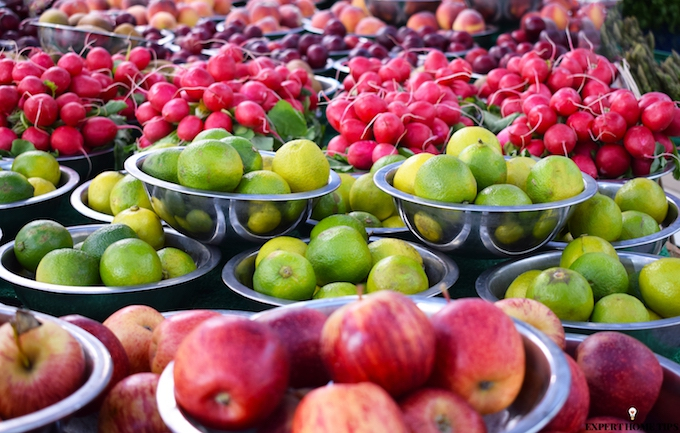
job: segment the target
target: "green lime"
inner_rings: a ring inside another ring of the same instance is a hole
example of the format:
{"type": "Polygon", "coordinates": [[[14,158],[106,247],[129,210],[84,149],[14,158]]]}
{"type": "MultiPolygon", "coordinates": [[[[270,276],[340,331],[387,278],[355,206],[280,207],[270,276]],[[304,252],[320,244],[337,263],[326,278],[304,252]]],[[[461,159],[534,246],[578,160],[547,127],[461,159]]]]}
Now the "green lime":
{"type": "Polygon", "coordinates": [[[368,241],[368,235],[365,227],[358,219],[346,214],[335,214],[327,217],[318,222],[312,229],[310,233],[310,239],[314,239],[323,231],[332,227],[341,226],[347,226],[353,228],[363,237],[365,241],[368,241]]]}
{"type": "Polygon", "coordinates": [[[592,322],[601,323],[622,323],[645,322],[650,320],[650,316],[644,304],[638,299],[630,295],[623,293],[615,293],[603,297],[595,304],[591,319],[592,322]]]}
{"type": "Polygon", "coordinates": [[[99,260],[108,246],[117,241],[122,239],[133,238],[138,238],[137,234],[132,228],[125,224],[112,224],[114,223],[100,227],[89,235],[82,244],[81,249],[99,260]]]}
{"type": "Polygon", "coordinates": [[[277,250],[266,256],[258,265],[253,275],[253,289],[257,292],[282,299],[295,300],[310,300],[316,287],[316,278],[313,266],[304,256],[290,251],[277,250]]]}
{"type": "Polygon", "coordinates": [[[263,170],[257,170],[255,171],[251,171],[243,175],[239,184],[235,191],[236,193],[247,194],[290,194],[291,190],[286,181],[279,175],[271,171],[263,170]]]}
{"type": "Polygon", "coordinates": [[[524,206],[532,204],[531,199],[517,186],[509,184],[495,184],[487,187],[480,191],[475,199],[474,204],[488,206],[524,206]]]}
{"type": "Polygon", "coordinates": [[[395,238],[382,238],[368,244],[368,247],[371,254],[373,266],[375,264],[384,258],[394,255],[401,255],[409,257],[417,261],[423,267],[423,259],[419,252],[409,243],[403,240],[395,238]]]}
{"type": "Polygon", "coordinates": [[[379,228],[383,227],[381,220],[374,215],[368,212],[362,211],[352,211],[348,213],[348,215],[360,221],[366,229],[373,228],[379,228]]]}
{"type": "Polygon", "coordinates": [[[250,141],[242,137],[234,136],[221,138],[220,141],[227,143],[233,146],[240,156],[243,164],[243,170],[245,174],[253,171],[263,170],[263,160],[261,155],[257,149],[253,145],[250,141]]]}
{"type": "Polygon", "coordinates": [[[327,185],[330,173],[330,164],[317,144],[310,140],[304,139],[298,139],[287,142],[278,149],[272,161],[272,170],[282,176],[288,183],[292,192],[303,192],[319,189],[327,185]]]}
{"type": "Polygon", "coordinates": [[[507,176],[507,166],[503,155],[498,153],[496,149],[486,144],[478,142],[468,146],[459,153],[458,158],[469,167],[477,183],[477,189],[480,191],[489,186],[496,184],[502,184],[506,182],[507,176]]]}
{"type": "Polygon", "coordinates": [[[627,240],[634,239],[651,235],[660,231],[660,227],[654,218],[647,214],[639,211],[630,210],[622,212],[622,228],[621,235],[618,240],[627,240]]]}
{"type": "Polygon", "coordinates": [[[256,234],[265,234],[273,231],[281,224],[282,218],[281,212],[274,202],[257,201],[248,202],[248,217],[246,225],[250,231],[256,234]]]}
{"type": "Polygon", "coordinates": [[[416,154],[409,157],[397,168],[393,180],[393,186],[397,189],[412,195],[414,194],[414,187],[415,177],[420,167],[428,160],[435,156],[430,153],[424,152],[422,153],[416,154]]]}
{"type": "Polygon", "coordinates": [[[194,139],[192,142],[197,142],[207,140],[221,140],[232,136],[233,135],[223,128],[213,128],[201,131],[194,139]]]}
{"type": "Polygon", "coordinates": [[[591,252],[602,252],[607,254],[614,258],[618,259],[618,254],[612,245],[607,241],[599,237],[586,235],[579,237],[568,243],[561,255],[560,262],[560,267],[569,268],[573,263],[577,259],[583,254],[591,252]]]}
{"type": "Polygon", "coordinates": [[[319,299],[332,298],[344,296],[348,296],[357,295],[357,288],[354,284],[346,282],[336,282],[334,283],[330,283],[319,288],[313,295],[313,299],[319,299]]]}
{"type": "Polygon", "coordinates": [[[16,235],[14,243],[14,252],[15,256],[21,265],[28,271],[35,272],[39,263],[46,254],[53,250],[73,247],[73,240],[71,235],[67,229],[62,225],[52,220],[35,220],[23,226],[16,235]]]}
{"type": "Polygon", "coordinates": [[[44,256],[36,270],[36,281],[45,283],[69,286],[92,286],[100,283],[98,260],[94,257],[80,250],[69,248],[63,248],[50,251],[44,256]]]}
{"type": "Polygon", "coordinates": [[[506,160],[507,172],[506,182],[514,185],[526,192],[526,181],[531,168],[535,165],[536,161],[535,159],[528,157],[515,157],[510,159],[506,160]]]}
{"type": "Polygon", "coordinates": [[[191,256],[185,252],[177,248],[171,247],[166,247],[156,251],[160,259],[163,273],[163,279],[167,279],[176,278],[190,273],[197,269],[196,264],[191,256]]]}
{"type": "Polygon", "coordinates": [[[21,174],[10,170],[3,171],[0,171],[0,204],[6,204],[28,199],[34,197],[34,188],[27,178],[21,174]]]}
{"type": "Polygon", "coordinates": [[[645,178],[634,178],[623,184],[616,194],[614,199],[616,203],[622,211],[635,210],[646,213],[651,216],[660,224],[665,220],[668,210],[668,201],[665,193],[662,187],[655,181],[645,178]]]}
{"type": "Polygon", "coordinates": [[[165,233],[159,217],[152,211],[147,209],[134,206],[117,214],[112,221],[113,224],[124,224],[132,228],[140,239],[148,243],[156,249],[162,248],[165,243],[165,233]]]}
{"type": "Polygon", "coordinates": [[[110,203],[110,197],[112,189],[120,180],[124,178],[123,174],[117,171],[104,171],[93,178],[87,190],[88,201],[87,205],[94,210],[109,215],[113,215],[110,203]]]}
{"type": "Polygon", "coordinates": [[[390,290],[400,292],[404,294],[411,295],[417,294],[428,289],[429,285],[427,276],[423,268],[421,263],[411,257],[400,255],[392,255],[378,261],[371,269],[367,279],[366,289],[368,293],[384,290],[390,290]]]}
{"type": "Polygon", "coordinates": [[[581,170],[570,158],[559,155],[550,155],[540,160],[531,168],[526,181],[526,191],[533,203],[543,203],[564,200],[575,196],[581,193],[584,189],[584,184],[581,170]]]}
{"type": "Polygon", "coordinates": [[[152,210],[151,203],[148,194],[141,181],[128,174],[127,174],[113,186],[110,192],[110,208],[114,216],[127,209],[136,206],[150,210],[152,210]]]}
{"type": "Polygon", "coordinates": [[[278,236],[269,240],[262,245],[259,250],[255,260],[255,266],[257,267],[263,258],[264,258],[274,251],[281,250],[293,252],[305,256],[307,248],[307,244],[301,240],[297,238],[289,236],[278,236]]]}
{"type": "Polygon", "coordinates": [[[455,156],[442,154],[433,157],[424,162],[415,175],[414,188],[414,195],[426,199],[454,203],[473,202],[477,194],[477,182],[470,168],[463,162],[455,156]]]}
{"type": "Polygon", "coordinates": [[[336,226],[323,231],[309,242],[306,253],[306,257],[312,265],[316,274],[317,282],[320,286],[333,282],[347,282],[358,283],[365,279],[372,267],[372,258],[365,239],[358,231],[347,226],[336,226]]]}
{"type": "Polygon", "coordinates": [[[20,154],[16,156],[12,164],[11,170],[21,174],[27,178],[36,177],[41,178],[50,182],[55,186],[59,183],[61,175],[59,164],[54,156],[44,151],[36,150],[32,150],[20,154]]]}
{"type": "Polygon", "coordinates": [[[174,183],[179,183],[177,172],[177,167],[178,159],[184,148],[182,147],[175,147],[171,148],[165,148],[154,152],[144,159],[141,169],[147,174],[155,178],[174,183]]]}
{"type": "Polygon", "coordinates": [[[505,293],[504,298],[525,298],[527,293],[528,289],[538,275],[540,275],[542,271],[538,270],[530,270],[524,272],[515,278],[512,283],[508,287],[505,293]]]}
{"type": "Polygon", "coordinates": [[[403,161],[407,159],[406,157],[400,154],[393,154],[391,155],[386,155],[378,159],[371,167],[369,173],[373,173],[377,172],[380,168],[396,162],[403,161]]]}
{"type": "Polygon", "coordinates": [[[668,257],[659,259],[644,266],[640,272],[639,279],[639,284],[642,297],[646,305],[659,315],[666,318],[680,316],[680,258],[672,258],[668,257]]]}
{"type": "Polygon", "coordinates": [[[102,281],[107,286],[131,286],[155,283],[162,280],[163,272],[161,261],[153,246],[140,239],[130,238],[117,241],[112,244],[106,249],[99,262],[99,269],[102,281]]]}
{"type": "Polygon", "coordinates": [[[204,140],[188,144],[180,155],[178,161],[178,180],[181,185],[197,189],[220,192],[232,192],[238,185],[243,174],[243,164],[239,154],[230,144],[217,140],[204,140]]]}
{"type": "Polygon", "coordinates": [[[56,187],[50,182],[44,179],[37,177],[28,178],[28,182],[34,187],[34,197],[36,197],[56,190],[56,187]]]}
{"type": "Polygon", "coordinates": [[[587,253],[582,255],[571,264],[570,269],[575,271],[585,277],[591,287],[595,301],[614,293],[627,293],[629,282],[627,271],[619,259],[602,252],[587,253]]]}
{"type": "Polygon", "coordinates": [[[587,321],[591,315],[594,305],[593,293],[587,280],[577,272],[572,270],[558,267],[554,267],[545,270],[534,279],[526,293],[526,297],[540,302],[549,307],[561,320],[580,321],[587,321]]]}
{"type": "Polygon", "coordinates": [[[613,199],[603,194],[596,193],[593,197],[575,206],[573,213],[568,222],[568,227],[571,234],[574,238],[585,235],[597,236],[610,242],[617,240],[621,234],[623,225],[621,211],[613,199]]]}
{"type": "Polygon", "coordinates": [[[377,187],[373,180],[374,174],[367,173],[360,176],[354,183],[351,188],[349,197],[350,208],[354,211],[363,211],[376,216],[378,220],[383,220],[396,213],[396,208],[393,200],[391,196],[377,187]]]}

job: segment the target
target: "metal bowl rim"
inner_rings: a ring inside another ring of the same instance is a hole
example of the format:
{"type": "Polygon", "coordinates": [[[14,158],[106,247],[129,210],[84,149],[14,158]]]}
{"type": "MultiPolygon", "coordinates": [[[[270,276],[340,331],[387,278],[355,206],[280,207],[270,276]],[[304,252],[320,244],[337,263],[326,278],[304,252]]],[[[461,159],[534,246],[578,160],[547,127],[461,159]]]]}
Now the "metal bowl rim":
{"type": "MultiPolygon", "coordinates": [[[[0,263],[0,278],[29,290],[36,290],[56,294],[81,295],[111,295],[156,290],[163,290],[198,278],[206,274],[216,267],[221,259],[221,253],[217,247],[203,244],[170,228],[164,228],[166,236],[185,239],[193,245],[196,250],[208,251],[209,259],[205,265],[185,275],[151,284],[118,287],[110,286],[70,286],[42,283],[16,274],[10,271],[0,263]]],[[[108,224],[88,224],[83,225],[67,227],[70,233],[75,234],[91,232],[108,224]]],[[[0,260],[14,247],[14,240],[0,246],[0,260]]]]}
{"type": "Polygon", "coordinates": [[[471,204],[461,204],[449,203],[421,198],[401,191],[392,186],[387,180],[387,176],[393,174],[404,161],[399,161],[383,167],[376,171],[374,175],[374,181],[377,187],[388,194],[397,199],[423,206],[462,212],[501,213],[513,213],[550,210],[568,207],[585,201],[593,196],[597,193],[597,183],[593,178],[583,172],[582,174],[584,185],[584,190],[577,195],[564,200],[520,206],[486,206],[471,204]]]}
{"type": "MultiPolygon", "coordinates": [[[[92,360],[92,371],[86,381],[73,393],[59,402],[31,414],[3,421],[0,425],[0,433],[16,433],[34,430],[58,421],[74,413],[94,400],[107,386],[113,373],[113,362],[107,349],[98,339],[84,329],[55,317],[42,313],[31,311],[31,313],[43,321],[48,320],[54,322],[72,334],[77,339],[83,350],[92,360]]],[[[16,311],[16,308],[0,304],[0,312],[8,313],[16,311]]]]}
{"type": "MultiPolygon", "coordinates": [[[[222,280],[231,290],[249,299],[264,303],[269,305],[280,306],[291,305],[301,301],[288,300],[267,295],[257,292],[253,289],[246,286],[236,279],[235,270],[239,264],[246,259],[255,255],[259,252],[259,248],[245,251],[234,256],[224,265],[222,272],[222,280]]],[[[435,282],[427,289],[419,293],[409,296],[413,298],[417,297],[426,298],[435,296],[441,292],[441,286],[446,285],[447,289],[453,286],[460,276],[460,271],[455,261],[446,255],[436,250],[431,250],[420,244],[414,243],[409,241],[405,241],[418,250],[419,253],[428,255],[438,261],[444,268],[444,277],[439,281],[435,282]]],[[[383,237],[371,237],[368,241],[376,241],[383,237]]],[[[355,298],[358,296],[348,296],[343,298],[355,298]]],[[[309,239],[302,239],[307,243],[309,239]]]]}
{"type": "Polygon", "coordinates": [[[82,215],[94,220],[104,222],[111,223],[114,217],[95,210],[86,205],[85,204],[82,199],[82,195],[90,186],[92,178],[75,188],[70,197],[70,203],[75,210],[82,215]]]}
{"type": "MultiPolygon", "coordinates": [[[[285,201],[304,200],[319,197],[333,191],[339,187],[341,180],[338,174],[330,169],[328,183],[321,188],[310,191],[287,194],[244,194],[221,192],[216,192],[196,189],[165,181],[155,178],[145,173],[138,167],[143,161],[147,157],[153,153],[165,149],[158,149],[138,153],[127,158],[124,164],[125,170],[134,177],[146,184],[189,195],[228,200],[255,201],[276,201],[281,202],[285,201]]],[[[259,151],[263,154],[273,154],[273,152],[259,151]]]]}
{"type": "Polygon", "coordinates": [[[4,210],[13,209],[30,206],[62,196],[72,190],[80,181],[80,177],[76,171],[68,167],[60,165],[60,170],[62,178],[65,174],[67,177],[66,182],[60,187],[47,193],[27,199],[5,204],[0,204],[0,212],[4,210]]]}
{"type": "MultiPolygon", "coordinates": [[[[585,331],[634,331],[658,329],[672,327],[676,327],[680,325],[680,316],[675,317],[666,318],[644,322],[624,323],[602,323],[561,320],[565,328],[577,329],[585,331]]],[[[525,257],[508,260],[487,269],[481,273],[475,282],[475,289],[477,293],[481,298],[491,302],[499,301],[491,291],[489,285],[490,280],[498,274],[500,274],[520,262],[530,260],[538,260],[542,259],[545,261],[561,257],[562,251],[553,251],[525,257]]],[[[616,251],[620,257],[634,262],[642,260],[647,261],[657,260],[666,257],[643,253],[616,251]]]]}
{"type": "Polygon", "coordinates": [[[42,22],[35,22],[32,24],[38,27],[50,29],[55,30],[72,31],[76,33],[83,34],[94,34],[98,35],[111,37],[111,38],[125,41],[130,40],[138,42],[147,42],[147,39],[140,37],[119,34],[102,30],[96,30],[84,29],[73,26],[59,24],[55,24],[42,22]]]}

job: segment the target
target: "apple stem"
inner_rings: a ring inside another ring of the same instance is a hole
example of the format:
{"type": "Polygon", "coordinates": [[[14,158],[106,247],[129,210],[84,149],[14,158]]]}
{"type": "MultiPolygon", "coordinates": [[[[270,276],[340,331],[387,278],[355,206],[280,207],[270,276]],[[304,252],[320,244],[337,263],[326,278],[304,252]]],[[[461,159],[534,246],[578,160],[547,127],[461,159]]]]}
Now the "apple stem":
{"type": "Polygon", "coordinates": [[[31,364],[30,361],[24,352],[22,348],[19,331],[16,326],[12,323],[13,332],[18,351],[18,355],[22,365],[27,370],[31,368],[31,364]]]}
{"type": "Polygon", "coordinates": [[[356,285],[357,289],[357,292],[359,301],[363,300],[362,299],[364,289],[364,285],[362,284],[358,284],[356,285]]]}
{"type": "Polygon", "coordinates": [[[493,386],[493,382],[489,381],[483,381],[479,383],[479,387],[482,391],[486,391],[490,390],[493,386]]]}
{"type": "Polygon", "coordinates": [[[230,404],[231,400],[230,394],[226,392],[221,392],[215,396],[215,401],[219,404],[224,406],[228,406],[230,404]]]}
{"type": "Polygon", "coordinates": [[[452,432],[452,428],[451,423],[444,415],[437,415],[435,419],[436,427],[437,425],[437,430],[442,433],[447,433],[452,432]]]}
{"type": "Polygon", "coordinates": [[[445,299],[447,303],[450,303],[451,301],[450,295],[446,286],[444,285],[441,286],[441,291],[442,295],[445,299]]]}

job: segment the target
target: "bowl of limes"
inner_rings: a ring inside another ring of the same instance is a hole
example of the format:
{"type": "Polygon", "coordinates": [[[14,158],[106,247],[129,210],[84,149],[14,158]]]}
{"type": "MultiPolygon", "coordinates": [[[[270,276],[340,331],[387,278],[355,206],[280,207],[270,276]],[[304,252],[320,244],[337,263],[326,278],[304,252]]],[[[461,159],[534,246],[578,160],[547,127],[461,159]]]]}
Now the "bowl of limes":
{"type": "Polygon", "coordinates": [[[604,241],[586,239],[563,251],[552,251],[501,263],[481,273],[475,284],[478,296],[492,302],[508,297],[525,297],[541,300],[557,314],[568,332],[587,334],[599,331],[618,331],[627,333],[642,341],[656,352],[665,356],[676,357],[680,346],[680,293],[677,283],[680,272],[680,259],[631,252],[617,251],[604,241]]]}
{"type": "Polygon", "coordinates": [[[621,250],[651,254],[659,254],[669,238],[680,230],[680,198],[663,190],[661,186],[652,180],[641,178],[637,178],[624,182],[597,181],[599,194],[577,206],[565,229],[571,231],[560,238],[547,244],[546,248],[563,250],[567,245],[566,239],[572,239],[586,233],[592,235],[601,237],[609,241],[616,250],[621,250]]]}
{"type": "Polygon", "coordinates": [[[182,234],[208,244],[219,244],[227,239],[239,239],[261,244],[274,237],[288,233],[307,220],[316,199],[340,187],[340,177],[331,170],[325,157],[319,147],[309,140],[294,140],[283,145],[276,153],[257,151],[249,140],[240,137],[220,135],[220,139],[199,136],[186,147],[159,149],[136,154],[125,161],[125,169],[132,176],[142,181],[148,192],[154,210],[165,222],[182,234]],[[175,160],[175,168],[165,172],[155,168],[161,165],[160,160],[166,158],[175,160]],[[263,158],[271,159],[273,170],[263,170],[263,158]]]}
{"type": "Polygon", "coordinates": [[[231,258],[222,269],[222,279],[231,290],[245,297],[265,304],[280,306],[305,300],[358,295],[357,285],[362,284],[367,292],[388,289],[397,290],[409,295],[424,297],[433,297],[451,288],[459,278],[459,270],[454,261],[444,254],[398,238],[378,237],[363,238],[355,233],[353,228],[343,226],[330,228],[321,232],[310,241],[284,236],[271,239],[259,249],[246,251],[231,258]],[[276,258],[269,257],[274,250],[276,258]]]}
{"type": "Polygon", "coordinates": [[[483,157],[473,175],[472,164],[464,160],[464,150],[458,158],[451,154],[431,156],[419,154],[381,168],[374,174],[374,181],[378,188],[393,197],[400,215],[411,233],[420,241],[433,249],[479,258],[517,257],[536,251],[558,235],[573,212],[574,206],[592,197],[597,191],[597,182],[591,177],[581,172],[571,159],[559,156],[551,156],[543,159],[524,172],[524,189],[514,184],[488,180],[482,181],[482,176],[493,171],[489,158],[497,158],[496,163],[505,171],[505,160],[500,153],[489,150],[483,157]],[[536,184],[529,189],[528,184],[536,184]]]}
{"type": "Polygon", "coordinates": [[[76,313],[103,320],[116,310],[126,305],[142,303],[163,311],[181,309],[196,290],[195,281],[216,267],[222,255],[216,247],[204,245],[169,228],[160,229],[163,233],[152,240],[146,235],[137,236],[140,230],[132,230],[125,224],[91,224],[66,228],[51,220],[36,220],[21,228],[15,240],[0,246],[0,277],[12,285],[19,300],[27,307],[58,316],[76,313]]]}
{"type": "MultiPolygon", "coordinates": [[[[31,219],[50,216],[58,209],[64,197],[74,189],[81,179],[75,170],[62,165],[55,165],[52,173],[43,177],[37,175],[18,167],[25,158],[32,158],[28,152],[23,156],[10,160],[0,159],[0,224],[5,232],[5,236],[10,238],[26,223],[31,219]],[[18,159],[18,163],[14,162],[18,159]]],[[[40,162],[37,170],[42,170],[47,163],[40,162]]],[[[53,163],[54,157],[46,153],[53,163]]]]}

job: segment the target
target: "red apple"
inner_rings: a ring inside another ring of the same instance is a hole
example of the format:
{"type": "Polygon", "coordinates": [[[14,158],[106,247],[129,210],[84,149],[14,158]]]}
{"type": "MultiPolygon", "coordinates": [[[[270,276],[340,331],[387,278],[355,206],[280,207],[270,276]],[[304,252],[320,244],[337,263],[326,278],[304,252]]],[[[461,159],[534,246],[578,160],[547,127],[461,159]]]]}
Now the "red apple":
{"type": "Polygon", "coordinates": [[[267,325],[236,316],[221,316],[209,319],[198,325],[181,343],[176,353],[174,370],[175,394],[178,405],[205,426],[218,429],[246,429],[263,420],[276,409],[287,388],[290,369],[288,355],[283,344],[275,333],[267,325]]]}
{"type": "Polygon", "coordinates": [[[160,312],[153,308],[145,305],[132,305],[120,309],[115,312],[104,321],[103,325],[109,328],[121,342],[128,356],[130,363],[130,374],[150,371],[149,364],[149,347],[154,329],[165,319],[160,312]]]}
{"type": "Polygon", "coordinates": [[[292,430],[292,424],[296,410],[304,394],[298,390],[291,390],[285,394],[282,400],[273,413],[257,428],[256,433],[290,433],[292,430]]]}
{"type": "Polygon", "coordinates": [[[321,338],[321,356],[333,380],[340,383],[354,383],[368,381],[378,384],[393,396],[400,396],[423,385],[431,373],[435,355],[435,342],[432,326],[426,316],[410,298],[397,292],[386,290],[365,296],[362,300],[347,304],[332,313],[324,325],[321,338]]]}
{"type": "Polygon", "coordinates": [[[97,399],[85,408],[84,412],[89,412],[98,409],[106,396],[113,387],[121,380],[129,375],[130,365],[128,357],[122,344],[112,331],[101,323],[93,319],[77,314],[73,314],[59,318],[83,329],[91,334],[104,344],[112,358],[113,366],[113,372],[110,382],[97,399]]]}
{"type": "Polygon", "coordinates": [[[438,312],[431,317],[436,339],[436,358],[430,383],[435,386],[450,390],[460,395],[468,401],[475,410],[484,415],[500,411],[508,407],[519,393],[523,382],[525,369],[525,354],[522,338],[511,319],[502,310],[491,303],[477,298],[465,298],[448,303],[438,312]]]}
{"type": "Polygon", "coordinates": [[[630,407],[637,407],[636,421],[643,422],[657,399],[663,382],[663,371],[657,358],[649,348],[635,338],[619,332],[608,331],[591,334],[577,346],[576,359],[584,373],[589,387],[591,404],[590,416],[619,416],[627,414],[630,407]]]}
{"type": "Polygon", "coordinates": [[[188,335],[196,326],[209,318],[219,316],[219,312],[207,310],[188,310],[173,315],[160,323],[153,331],[149,345],[149,351],[148,355],[150,364],[149,367],[151,372],[161,374],[169,362],[173,360],[179,345],[186,335],[188,335]]]}
{"type": "Polygon", "coordinates": [[[64,328],[52,321],[40,321],[24,310],[18,310],[13,323],[8,322],[0,326],[0,396],[0,418],[8,419],[29,414],[59,402],[73,393],[83,384],[85,372],[85,357],[80,343],[64,328]]]}
{"type": "Polygon", "coordinates": [[[152,373],[138,373],[127,377],[114,386],[102,404],[98,419],[98,433],[128,433],[132,432],[147,433],[165,433],[170,431],[161,418],[157,407],[156,392],[160,375],[152,373]]]}
{"type": "Polygon", "coordinates": [[[511,317],[518,319],[536,328],[545,334],[563,350],[566,348],[565,332],[560,320],[555,313],[543,304],[532,299],[524,298],[508,298],[496,302],[495,305],[511,317]]]}
{"type": "Polygon", "coordinates": [[[325,385],[330,379],[329,375],[320,356],[320,345],[322,330],[327,317],[326,315],[317,310],[306,308],[287,308],[285,309],[275,309],[260,316],[257,321],[267,324],[280,338],[289,354],[291,367],[289,385],[294,388],[315,387],[325,385]]]}
{"type": "Polygon", "coordinates": [[[404,422],[403,417],[396,403],[381,387],[369,382],[354,384],[335,384],[314,389],[302,399],[294,416],[292,433],[336,433],[375,432],[408,433],[408,429],[404,422]]]}
{"type": "Polygon", "coordinates": [[[426,433],[439,433],[444,431],[474,433],[486,433],[487,429],[483,419],[463,398],[456,394],[443,389],[423,388],[411,394],[401,401],[400,405],[405,421],[411,432],[426,433]]]}
{"type": "Polygon", "coordinates": [[[588,415],[590,404],[590,396],[587,382],[584,373],[574,359],[570,356],[565,354],[567,360],[570,368],[571,378],[571,383],[568,398],[560,410],[544,429],[549,431],[570,432],[577,432],[584,424],[588,415]]]}

